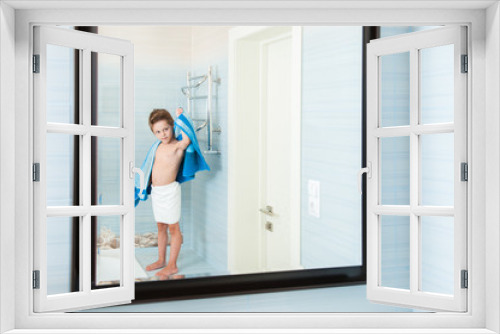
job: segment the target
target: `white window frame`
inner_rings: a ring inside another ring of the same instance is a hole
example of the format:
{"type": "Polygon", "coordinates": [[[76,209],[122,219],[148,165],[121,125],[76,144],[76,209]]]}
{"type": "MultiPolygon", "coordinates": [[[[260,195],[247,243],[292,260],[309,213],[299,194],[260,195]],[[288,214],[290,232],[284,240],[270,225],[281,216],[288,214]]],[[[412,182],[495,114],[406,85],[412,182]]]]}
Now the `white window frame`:
{"type": "MultiPolygon", "coordinates": [[[[204,9],[173,8],[144,10],[120,9],[105,11],[101,9],[29,10],[17,11],[15,17],[15,117],[5,117],[5,106],[2,105],[1,114],[15,129],[15,190],[15,242],[7,241],[4,231],[14,232],[10,221],[1,220],[2,244],[1,257],[2,271],[2,300],[0,311],[3,320],[14,313],[15,319],[6,329],[28,329],[61,328],[67,333],[74,329],[87,328],[96,333],[102,328],[128,329],[141,327],[143,332],[148,328],[164,328],[166,323],[171,328],[225,329],[236,328],[275,328],[291,328],[329,329],[333,332],[343,329],[360,328],[359,333],[390,332],[379,328],[399,328],[394,332],[415,332],[414,328],[423,333],[450,332],[463,328],[468,333],[488,333],[500,331],[499,310],[499,230],[497,226],[499,211],[497,207],[500,194],[498,168],[499,157],[498,111],[500,103],[497,96],[500,89],[499,69],[500,31],[500,13],[496,3],[488,2],[492,6],[487,12],[485,3],[476,5],[470,0],[468,9],[387,9],[387,2],[370,2],[370,9],[321,8],[311,9],[271,9],[275,2],[261,3],[254,9],[237,8],[210,12],[204,9]],[[467,313],[405,314],[326,313],[312,314],[101,314],[34,314],[31,285],[33,212],[25,209],[31,206],[32,185],[30,179],[32,148],[29,144],[32,140],[32,78],[29,74],[33,24],[103,25],[107,24],[224,25],[266,24],[283,25],[401,25],[403,21],[405,25],[464,24],[468,26],[470,65],[468,107],[468,131],[471,135],[468,143],[469,165],[469,214],[468,266],[469,270],[468,309],[467,313]],[[15,284],[15,291],[9,293],[7,283],[15,284]],[[15,303],[15,312],[9,311],[5,308],[15,303]],[[488,175],[488,185],[484,174],[485,170],[496,175],[488,175]],[[492,67],[491,72],[485,71],[485,63],[492,67]],[[483,4],[483,9],[470,9],[483,4]],[[492,130],[491,134],[485,135],[485,129],[492,130]],[[487,33],[484,25],[489,22],[487,33]],[[13,253],[16,261],[10,261],[13,253]]],[[[5,133],[1,133],[2,157],[12,157],[12,150],[3,151],[7,147],[5,133]]],[[[8,78],[1,78],[0,95],[13,90],[6,85],[8,78]]],[[[0,64],[2,70],[13,62],[7,57],[1,57],[0,64]]],[[[14,25],[1,16],[0,24],[14,25]]],[[[13,13],[2,3],[2,13],[13,13]]],[[[0,203],[2,210],[9,202],[2,198],[0,203]]],[[[2,182],[7,177],[2,161],[2,182]]],[[[205,6],[215,6],[215,2],[206,1],[205,6]]],[[[8,106],[14,105],[12,99],[7,99],[8,106]]],[[[0,37],[9,33],[3,28],[0,37]]],[[[462,2],[447,2],[447,6],[462,2]]],[[[0,38],[1,44],[10,42],[0,38]]]]}

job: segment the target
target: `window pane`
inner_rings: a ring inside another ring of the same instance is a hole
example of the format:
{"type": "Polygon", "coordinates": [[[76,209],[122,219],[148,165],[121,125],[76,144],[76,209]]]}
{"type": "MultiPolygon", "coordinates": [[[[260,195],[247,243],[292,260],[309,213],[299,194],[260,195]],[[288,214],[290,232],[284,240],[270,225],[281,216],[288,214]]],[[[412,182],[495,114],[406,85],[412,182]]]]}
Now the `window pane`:
{"type": "Polygon", "coordinates": [[[387,287],[405,289],[410,289],[410,216],[381,216],[381,223],[381,279],[380,286],[387,287]]]}
{"type": "Polygon", "coordinates": [[[446,133],[444,134],[421,135],[421,167],[422,171],[421,190],[421,204],[429,206],[454,206],[454,133],[446,133]]]}
{"type": "Polygon", "coordinates": [[[409,175],[410,171],[409,154],[410,145],[409,136],[403,137],[390,137],[381,139],[381,205],[410,205],[410,186],[409,175]]]}
{"type": "Polygon", "coordinates": [[[380,38],[390,37],[393,36],[410,33],[413,32],[421,31],[438,28],[441,26],[383,26],[381,27],[380,28],[380,38]]]}
{"type": "Polygon", "coordinates": [[[78,110],[79,104],[78,100],[79,92],[78,78],[79,68],[74,64],[78,64],[78,57],[77,50],[66,47],[51,45],[47,45],[47,67],[46,71],[47,89],[47,122],[75,124],[79,124],[78,110]]]}
{"type": "Polygon", "coordinates": [[[420,50],[421,72],[421,124],[452,122],[454,121],[454,45],[447,45],[431,48],[424,49],[420,50]]]}
{"type": "Polygon", "coordinates": [[[385,55],[380,57],[381,85],[380,97],[381,117],[381,127],[402,126],[409,125],[410,105],[410,59],[409,52],[399,53],[400,54],[385,55]]]}
{"type": "Polygon", "coordinates": [[[79,235],[80,217],[49,217],[47,220],[47,294],[50,295],[79,291],[79,270],[80,266],[79,259],[79,235]]]}
{"type": "Polygon", "coordinates": [[[92,136],[92,158],[96,160],[96,165],[92,172],[92,192],[93,196],[92,205],[121,205],[121,144],[122,138],[98,137],[92,136]]]}
{"type": "Polygon", "coordinates": [[[93,72],[93,85],[97,83],[97,90],[93,87],[94,98],[97,99],[97,111],[92,118],[92,125],[116,127],[120,127],[121,123],[121,56],[92,52],[92,60],[94,68],[97,61],[97,72],[93,72]]]}
{"type": "Polygon", "coordinates": [[[96,279],[95,286],[115,284],[120,285],[121,279],[121,260],[122,256],[121,251],[121,220],[122,216],[101,216],[97,217],[92,217],[92,234],[96,236],[96,258],[95,275],[96,279]]]}
{"type": "Polygon", "coordinates": [[[454,217],[439,217],[423,216],[421,219],[421,278],[421,291],[453,295],[454,281],[453,273],[454,271],[454,217]]]}
{"type": "Polygon", "coordinates": [[[47,163],[46,167],[47,183],[47,206],[69,206],[80,205],[79,186],[79,136],[65,134],[47,133],[47,163]]]}

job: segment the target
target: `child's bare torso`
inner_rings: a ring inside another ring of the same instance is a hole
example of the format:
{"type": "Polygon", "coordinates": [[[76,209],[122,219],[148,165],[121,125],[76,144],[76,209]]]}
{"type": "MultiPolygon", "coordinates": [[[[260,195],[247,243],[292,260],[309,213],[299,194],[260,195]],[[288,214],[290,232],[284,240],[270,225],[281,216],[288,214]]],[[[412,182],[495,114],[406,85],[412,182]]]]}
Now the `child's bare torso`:
{"type": "Polygon", "coordinates": [[[179,168],[182,159],[184,154],[184,150],[179,147],[177,139],[172,142],[168,144],[160,143],[156,151],[156,153],[152,171],[152,186],[161,186],[169,184],[175,181],[179,168]]]}

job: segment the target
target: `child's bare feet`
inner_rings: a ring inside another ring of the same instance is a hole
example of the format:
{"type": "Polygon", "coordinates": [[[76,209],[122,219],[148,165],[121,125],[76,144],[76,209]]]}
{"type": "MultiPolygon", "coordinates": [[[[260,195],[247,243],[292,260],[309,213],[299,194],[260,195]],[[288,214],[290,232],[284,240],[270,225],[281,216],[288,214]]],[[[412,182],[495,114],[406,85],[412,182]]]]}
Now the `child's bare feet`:
{"type": "Polygon", "coordinates": [[[158,260],[158,261],[154,263],[149,265],[146,267],[146,271],[149,271],[165,267],[166,265],[165,261],[162,261],[158,260]]]}
{"type": "Polygon", "coordinates": [[[169,276],[177,273],[178,272],[178,268],[175,266],[171,266],[169,265],[160,271],[155,274],[157,276],[169,276]]]}
{"type": "Polygon", "coordinates": [[[162,275],[154,276],[153,280],[155,278],[157,278],[159,280],[169,280],[184,279],[185,277],[185,275],[177,275],[173,274],[175,275],[169,275],[171,276],[166,275],[162,275]]]}

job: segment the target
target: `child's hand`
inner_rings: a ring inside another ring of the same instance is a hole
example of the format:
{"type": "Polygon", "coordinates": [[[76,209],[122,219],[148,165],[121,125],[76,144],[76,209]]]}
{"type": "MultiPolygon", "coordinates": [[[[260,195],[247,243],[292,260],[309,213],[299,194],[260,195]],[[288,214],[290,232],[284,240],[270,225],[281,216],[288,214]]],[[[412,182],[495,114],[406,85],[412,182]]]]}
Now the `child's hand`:
{"type": "Polygon", "coordinates": [[[178,116],[183,113],[183,109],[180,107],[179,106],[176,110],[176,115],[178,116]]]}

